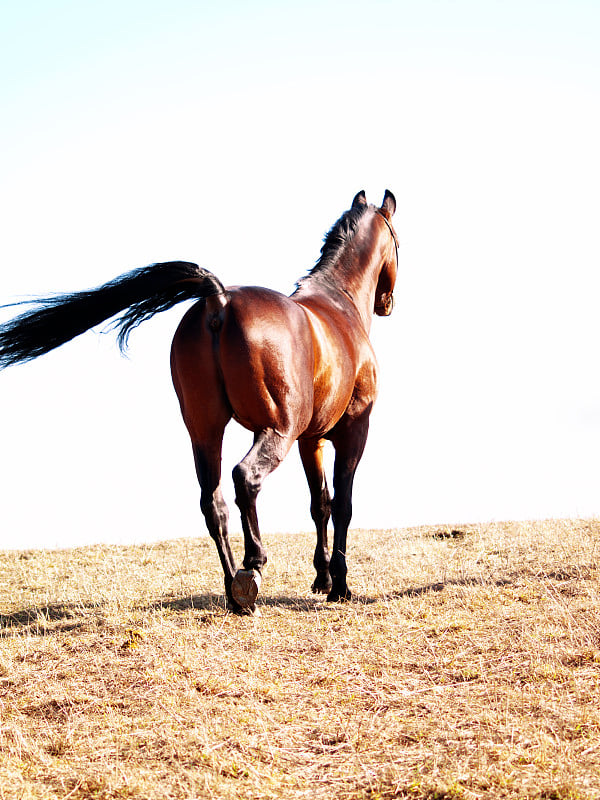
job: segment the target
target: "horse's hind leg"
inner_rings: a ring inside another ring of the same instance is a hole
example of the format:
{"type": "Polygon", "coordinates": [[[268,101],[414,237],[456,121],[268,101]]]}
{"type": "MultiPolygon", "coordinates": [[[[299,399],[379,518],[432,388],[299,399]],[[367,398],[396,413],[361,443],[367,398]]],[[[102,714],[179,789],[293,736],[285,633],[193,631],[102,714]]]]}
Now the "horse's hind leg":
{"type": "Polygon", "coordinates": [[[331,513],[331,500],[327,486],[323,462],[323,454],[324,440],[300,439],[298,442],[300,455],[305,472],[311,496],[311,516],[316,526],[317,540],[313,562],[317,575],[311,588],[314,593],[328,593],[332,587],[332,582],[329,571],[330,554],[328,549],[327,534],[327,528],[331,513]]]}
{"type": "Polygon", "coordinates": [[[270,428],[255,434],[254,444],[246,456],[233,470],[233,478],[236,496],[236,502],[240,510],[245,546],[245,553],[243,563],[244,569],[238,570],[233,580],[232,589],[233,598],[242,607],[255,610],[254,604],[260,587],[261,571],[267,561],[267,556],[261,540],[256,509],[256,500],[264,480],[281,462],[289,450],[293,442],[293,438],[283,436],[270,428]]]}
{"type": "Polygon", "coordinates": [[[217,438],[212,444],[204,443],[193,443],[193,450],[197,476],[201,489],[201,495],[200,504],[210,536],[215,542],[224,574],[224,579],[228,608],[234,611],[241,611],[240,607],[233,598],[231,589],[236,569],[228,537],[228,510],[223,498],[220,484],[221,472],[221,438],[217,438]]]}

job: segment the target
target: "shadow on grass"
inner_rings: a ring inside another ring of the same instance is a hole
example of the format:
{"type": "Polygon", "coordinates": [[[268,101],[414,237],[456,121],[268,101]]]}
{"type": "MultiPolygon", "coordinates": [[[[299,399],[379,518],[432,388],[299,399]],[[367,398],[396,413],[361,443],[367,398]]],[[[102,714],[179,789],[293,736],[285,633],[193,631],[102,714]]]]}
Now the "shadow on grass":
{"type": "MultiPolygon", "coordinates": [[[[227,612],[225,595],[205,594],[207,595],[196,595],[184,598],[164,598],[138,608],[141,610],[159,610],[163,609],[177,611],[195,610],[227,612]]],[[[257,607],[283,607],[303,612],[310,612],[315,610],[323,604],[324,600],[317,599],[313,600],[296,596],[259,596],[257,600],[257,607]]]]}
{"type": "MultiPolygon", "coordinates": [[[[63,633],[86,633],[109,625],[103,614],[103,602],[56,603],[29,607],[5,614],[0,614],[0,639],[22,635],[25,631],[35,636],[45,636],[63,633]]],[[[477,585],[480,581],[468,578],[463,580],[449,580],[416,587],[411,587],[395,592],[386,592],[376,596],[356,595],[348,602],[328,602],[323,594],[310,597],[294,595],[262,595],[257,600],[257,607],[265,609],[284,609],[301,614],[311,614],[346,609],[350,610],[396,599],[419,596],[431,592],[440,592],[450,585],[477,585]]],[[[229,615],[224,595],[210,592],[183,597],[167,596],[133,606],[131,611],[144,612],[163,611],[180,612],[195,611],[214,614],[229,615]]],[[[513,583],[509,579],[493,581],[498,586],[513,583]]]]}
{"type": "Polygon", "coordinates": [[[288,608],[300,612],[312,612],[321,611],[324,609],[331,610],[355,607],[361,605],[369,605],[378,601],[379,598],[374,598],[361,595],[354,595],[351,601],[344,601],[328,602],[325,595],[316,595],[312,598],[293,596],[286,596],[279,595],[271,597],[267,596],[258,598],[258,605],[275,608],[280,607],[288,608]]]}
{"type": "MultiPolygon", "coordinates": [[[[349,602],[327,602],[325,595],[315,595],[314,598],[288,595],[259,595],[256,602],[259,608],[283,608],[301,613],[312,613],[325,609],[339,609],[372,604],[377,602],[383,598],[355,595],[349,602]]],[[[186,598],[170,599],[162,599],[140,608],[140,610],[147,610],[168,609],[179,611],[199,609],[198,610],[226,611],[225,597],[216,595],[200,595],[186,598]]]]}
{"type": "MultiPolygon", "coordinates": [[[[45,604],[16,610],[10,613],[0,614],[0,639],[21,635],[26,632],[39,636],[44,636],[67,632],[88,632],[110,625],[103,612],[106,603],[98,602],[87,602],[82,600],[78,602],[45,604]]],[[[131,607],[133,611],[148,611],[166,609],[175,611],[196,610],[225,612],[225,598],[213,593],[183,598],[162,598],[150,603],[131,607]]],[[[124,609],[124,618],[127,613],[124,609]]]]}
{"type": "Polygon", "coordinates": [[[448,579],[444,581],[436,582],[415,587],[411,587],[384,595],[388,599],[399,599],[409,597],[417,597],[432,592],[440,592],[450,586],[472,586],[489,585],[501,587],[515,583],[511,578],[498,578],[493,580],[485,581],[475,578],[465,578],[463,579],[448,579]]]}
{"type": "Polygon", "coordinates": [[[90,622],[89,612],[96,612],[96,621],[101,607],[100,603],[82,603],[58,603],[29,607],[6,614],[0,614],[0,638],[7,638],[21,633],[23,629],[28,629],[33,633],[38,635],[79,630],[88,626],[90,622]]]}
{"type": "Polygon", "coordinates": [[[174,597],[170,596],[160,598],[151,602],[138,605],[135,608],[140,611],[156,611],[160,610],[181,611],[195,610],[208,611],[226,611],[225,599],[224,596],[214,593],[206,593],[199,595],[191,595],[184,597],[174,597]]]}
{"type": "Polygon", "coordinates": [[[546,571],[542,569],[532,570],[524,568],[523,570],[508,573],[507,575],[494,578],[483,578],[467,577],[459,579],[449,579],[420,586],[407,588],[402,590],[386,594],[386,599],[397,599],[423,595],[430,592],[440,592],[450,586],[493,586],[500,587],[519,584],[525,580],[543,582],[548,581],[561,582],[573,580],[589,580],[594,579],[597,573],[596,565],[590,563],[580,564],[566,565],[558,570],[546,571]]]}
{"type": "MultiPolygon", "coordinates": [[[[46,636],[64,633],[84,633],[104,627],[108,625],[103,613],[104,602],[82,602],[56,603],[28,607],[8,613],[0,614],[0,640],[28,633],[35,636],[46,636]]],[[[189,611],[210,612],[224,615],[228,613],[224,596],[212,592],[184,597],[162,597],[147,603],[138,604],[132,607],[133,611],[143,612],[162,611],[182,612],[189,611]]],[[[288,596],[266,597],[259,598],[258,603],[261,607],[283,607],[301,612],[313,612],[324,605],[324,600],[288,596]]]]}
{"type": "MultiPolygon", "coordinates": [[[[282,608],[302,614],[313,614],[317,612],[357,608],[387,601],[421,596],[430,593],[440,593],[450,586],[475,586],[484,585],[501,587],[517,584],[524,579],[542,581],[591,580],[597,573],[596,566],[591,564],[565,565],[558,571],[518,572],[488,580],[472,577],[445,580],[378,594],[374,596],[354,595],[351,601],[328,603],[324,595],[309,597],[290,595],[259,596],[257,603],[259,608],[282,608]]],[[[25,632],[39,636],[63,633],[83,633],[110,626],[103,613],[104,602],[79,601],[68,603],[55,603],[29,607],[0,615],[0,639],[21,635],[25,632]]],[[[227,614],[225,595],[210,592],[186,597],[164,597],[132,607],[132,611],[150,612],[164,610],[176,612],[195,611],[227,614]]]]}

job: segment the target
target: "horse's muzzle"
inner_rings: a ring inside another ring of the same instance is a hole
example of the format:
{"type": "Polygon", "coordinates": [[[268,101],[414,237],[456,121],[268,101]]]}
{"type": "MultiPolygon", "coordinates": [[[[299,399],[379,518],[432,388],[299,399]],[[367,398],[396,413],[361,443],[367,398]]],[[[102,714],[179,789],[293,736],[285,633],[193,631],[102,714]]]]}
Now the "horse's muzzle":
{"type": "Polygon", "coordinates": [[[393,293],[388,294],[386,297],[384,294],[381,298],[380,302],[376,304],[374,309],[375,313],[379,316],[390,316],[394,307],[394,300],[393,293]]]}

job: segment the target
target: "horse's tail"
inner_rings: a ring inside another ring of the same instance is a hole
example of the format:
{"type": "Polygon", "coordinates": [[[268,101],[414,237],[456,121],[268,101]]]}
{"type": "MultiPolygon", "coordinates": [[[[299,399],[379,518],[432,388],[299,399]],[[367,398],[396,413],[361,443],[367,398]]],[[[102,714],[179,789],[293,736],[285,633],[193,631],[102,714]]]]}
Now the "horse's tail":
{"type": "Polygon", "coordinates": [[[210,272],[193,263],[176,261],[154,264],[125,274],[95,289],[27,301],[14,305],[33,304],[38,306],[0,325],[0,369],[21,362],[28,361],[48,352],[112,317],[120,314],[115,323],[118,333],[119,348],[124,351],[131,330],[156,313],[166,310],[187,299],[200,298],[223,294],[225,290],[219,279],[210,272]]]}

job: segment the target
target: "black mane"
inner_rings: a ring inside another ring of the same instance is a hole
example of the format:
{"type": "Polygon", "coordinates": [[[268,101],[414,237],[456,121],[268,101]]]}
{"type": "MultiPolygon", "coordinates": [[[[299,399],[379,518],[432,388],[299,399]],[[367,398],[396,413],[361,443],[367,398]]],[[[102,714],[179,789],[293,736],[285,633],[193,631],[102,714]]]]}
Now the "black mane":
{"type": "Polygon", "coordinates": [[[320,257],[309,273],[297,282],[296,287],[300,288],[305,281],[316,276],[324,276],[337,261],[342,251],[354,235],[363,216],[370,207],[365,204],[359,204],[345,212],[334,224],[325,237],[320,257]]]}

